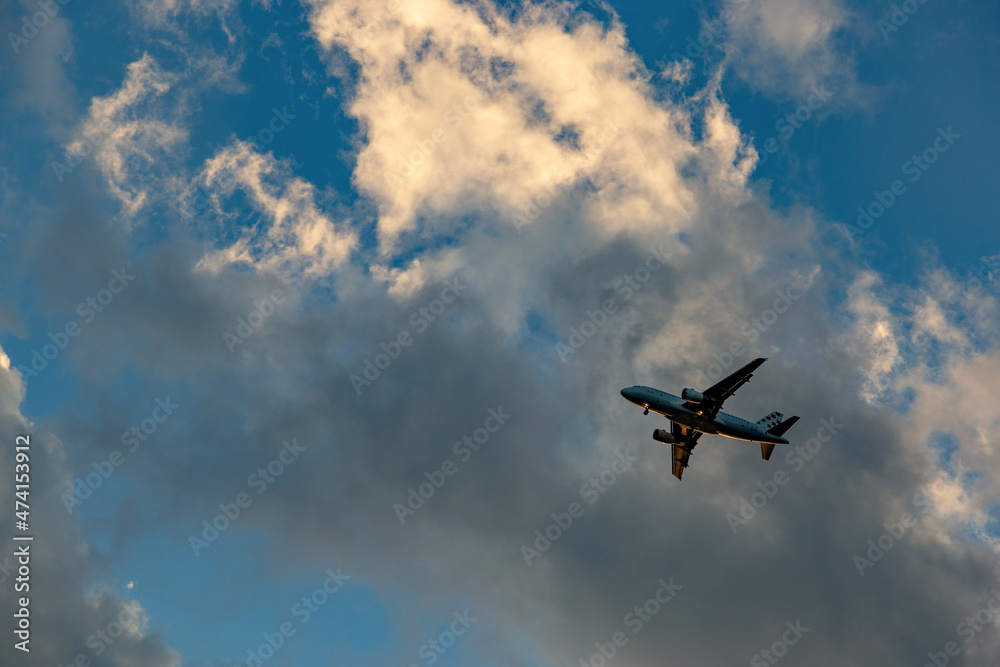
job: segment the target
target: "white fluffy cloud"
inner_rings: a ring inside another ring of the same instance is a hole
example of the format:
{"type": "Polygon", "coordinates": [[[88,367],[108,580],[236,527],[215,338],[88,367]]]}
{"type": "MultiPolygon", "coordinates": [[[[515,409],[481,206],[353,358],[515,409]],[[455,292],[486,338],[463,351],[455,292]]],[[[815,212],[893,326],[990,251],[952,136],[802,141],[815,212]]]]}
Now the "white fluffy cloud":
{"type": "Polygon", "coordinates": [[[595,22],[581,21],[566,30],[552,6],[524,6],[514,19],[485,5],[455,4],[442,0],[400,3],[312,2],[311,22],[317,39],[326,49],[343,48],[360,66],[357,91],[348,108],[364,127],[364,143],[358,156],[355,180],[358,189],[378,202],[380,240],[385,251],[391,251],[406,231],[445,236],[456,232],[457,221],[450,215],[459,201],[472,210],[492,210],[505,223],[519,216],[532,218],[533,208],[573,189],[584,190],[579,231],[601,235],[684,229],[695,212],[696,198],[680,172],[699,152],[689,133],[688,110],[655,101],[643,65],[627,47],[622,25],[604,28],[595,22]]]}

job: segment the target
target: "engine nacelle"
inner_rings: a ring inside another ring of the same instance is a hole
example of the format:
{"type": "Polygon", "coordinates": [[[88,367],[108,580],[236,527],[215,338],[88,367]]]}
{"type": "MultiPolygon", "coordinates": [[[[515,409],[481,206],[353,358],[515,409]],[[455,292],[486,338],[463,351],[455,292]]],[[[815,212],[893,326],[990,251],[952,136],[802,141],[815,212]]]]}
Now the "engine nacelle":
{"type": "Polygon", "coordinates": [[[705,398],[703,394],[691,388],[684,388],[682,392],[681,397],[686,401],[694,403],[700,403],[704,402],[705,398]]]}
{"type": "Polygon", "coordinates": [[[653,439],[662,443],[667,444],[672,444],[676,442],[675,438],[669,431],[662,429],[656,429],[653,433],[653,439]]]}

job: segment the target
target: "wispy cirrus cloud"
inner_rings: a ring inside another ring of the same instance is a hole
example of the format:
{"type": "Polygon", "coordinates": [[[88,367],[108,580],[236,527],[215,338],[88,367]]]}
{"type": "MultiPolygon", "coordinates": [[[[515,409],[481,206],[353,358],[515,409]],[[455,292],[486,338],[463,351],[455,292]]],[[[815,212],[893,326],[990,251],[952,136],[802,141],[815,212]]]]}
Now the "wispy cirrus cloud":
{"type": "Polygon", "coordinates": [[[148,202],[154,181],[168,173],[167,163],[187,138],[186,129],[164,119],[155,103],[177,82],[177,76],[163,70],[152,55],[144,54],[142,58],[129,64],[126,77],[120,89],[109,95],[93,99],[87,114],[76,133],[76,137],[65,146],[66,154],[51,165],[56,176],[61,182],[84,160],[93,159],[104,176],[109,191],[122,204],[126,220],[131,220],[148,202]]]}
{"type": "Polygon", "coordinates": [[[261,153],[247,142],[235,141],[207,160],[197,182],[213,193],[216,211],[222,218],[226,217],[221,202],[238,190],[247,195],[253,208],[263,213],[263,221],[249,226],[234,222],[238,237],[236,241],[208,254],[198,266],[213,272],[233,263],[248,265],[264,271],[296,271],[311,276],[327,276],[348,261],[352,250],[357,246],[357,236],[348,219],[335,221],[317,205],[315,189],[310,183],[291,174],[287,166],[279,162],[269,153],[261,153]]]}

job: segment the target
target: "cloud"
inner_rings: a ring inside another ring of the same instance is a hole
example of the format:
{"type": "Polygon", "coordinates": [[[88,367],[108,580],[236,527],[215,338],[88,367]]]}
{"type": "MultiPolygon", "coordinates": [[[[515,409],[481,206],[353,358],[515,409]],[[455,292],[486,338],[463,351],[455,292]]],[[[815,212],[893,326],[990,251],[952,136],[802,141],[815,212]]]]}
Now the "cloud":
{"type": "Polygon", "coordinates": [[[850,312],[856,319],[856,326],[851,329],[848,337],[853,348],[867,360],[864,366],[867,377],[861,397],[871,403],[883,397],[883,393],[887,387],[886,379],[900,360],[900,351],[897,343],[899,335],[895,328],[897,320],[890,312],[888,305],[882,302],[872,293],[872,289],[880,279],[874,272],[866,271],[859,274],[848,290],[851,299],[850,312]]]}
{"type": "Polygon", "coordinates": [[[896,322],[897,362],[890,373],[882,373],[889,391],[910,397],[906,432],[909,439],[920,445],[929,469],[943,469],[928,485],[928,494],[938,499],[940,537],[959,545],[970,531],[977,539],[995,549],[1000,548],[994,510],[997,474],[1000,466],[994,435],[1000,423],[1000,409],[987,397],[1000,360],[995,334],[998,317],[997,283],[980,271],[985,280],[975,277],[962,281],[941,266],[929,269],[923,282],[907,300],[915,307],[896,322]],[[961,410],[940,408],[962,404],[961,410]]]}
{"type": "MultiPolygon", "coordinates": [[[[7,445],[0,461],[0,494],[14,499],[15,440],[27,435],[30,472],[30,532],[15,531],[13,508],[0,522],[0,533],[9,545],[29,545],[30,557],[29,589],[15,593],[14,578],[18,576],[19,562],[13,547],[4,550],[0,571],[4,584],[0,589],[0,605],[9,613],[6,625],[8,638],[13,637],[13,612],[18,608],[17,597],[30,597],[31,640],[29,645],[32,664],[69,664],[81,654],[94,665],[124,666],[137,664],[166,667],[180,664],[180,657],[167,646],[159,634],[150,632],[148,615],[137,600],[120,597],[113,592],[81,536],[76,516],[68,515],[59,496],[73,487],[73,477],[67,465],[65,446],[56,436],[37,427],[21,414],[19,407],[25,396],[25,388],[17,371],[9,369],[7,354],[0,350],[0,435],[7,445]],[[11,542],[11,536],[26,534],[34,536],[32,542],[11,542]]],[[[6,664],[14,664],[26,658],[9,640],[0,649],[0,655],[6,664]]]]}
{"type": "Polygon", "coordinates": [[[344,49],[360,66],[358,86],[348,108],[364,127],[364,142],[359,151],[354,179],[359,190],[379,206],[379,236],[384,252],[393,251],[403,233],[449,236],[457,231],[449,211],[456,201],[499,212],[503,220],[522,214],[539,200],[549,201],[561,193],[590,190],[581,211],[590,229],[609,236],[628,229],[640,234],[671,220],[679,230],[690,217],[695,199],[678,172],[696,153],[685,130],[686,112],[653,101],[645,69],[633,53],[623,47],[626,38],[620,23],[605,28],[593,21],[574,20],[566,30],[552,8],[526,6],[512,19],[484,5],[479,8],[437,0],[422,5],[312,2],[311,24],[316,38],[325,49],[344,49]]]}
{"type": "Polygon", "coordinates": [[[215,270],[230,263],[246,263],[262,270],[275,272],[292,270],[310,275],[328,275],[346,262],[357,243],[356,235],[345,221],[338,226],[316,206],[313,186],[302,179],[290,176],[287,168],[275,161],[271,154],[262,154],[247,142],[235,141],[206,162],[198,181],[213,194],[217,204],[238,189],[246,193],[253,207],[263,212],[269,223],[266,229],[257,229],[258,224],[245,229],[233,244],[207,255],[200,265],[207,270],[215,270]]]}
{"type": "Polygon", "coordinates": [[[843,34],[851,30],[855,19],[849,9],[838,0],[726,0],[723,11],[732,17],[726,21],[734,71],[756,90],[772,96],[802,102],[815,88],[828,87],[835,92],[838,102],[859,101],[863,89],[858,83],[854,58],[842,43],[843,34]]]}
{"type": "MultiPolygon", "coordinates": [[[[999,575],[988,521],[995,422],[987,388],[996,371],[996,339],[989,331],[992,296],[980,291],[970,300],[975,326],[953,318],[939,304],[951,281],[942,270],[912,293],[899,290],[821,238],[829,223],[805,206],[778,211],[745,181],[755,158],[716,84],[688,99],[662,98],[628,44],[621,24],[602,26],[559,5],[532,6],[508,15],[491,6],[430,1],[417,4],[311,3],[313,34],[333,63],[340,53],[357,63],[356,86],[346,108],[361,125],[353,183],[375,216],[331,214],[319,186],[246,142],[230,141],[204,161],[195,178],[211,195],[210,252],[172,212],[172,243],[144,247],[131,291],[66,356],[86,386],[79,411],[56,420],[54,427],[83,459],[117,437],[134,416],[133,396],[156,396],[175,385],[186,412],[122,473],[140,489],[117,513],[112,543],[126,545],[146,535],[142,519],[153,506],[179,558],[193,558],[185,538],[291,436],[306,446],[301,465],[289,469],[220,540],[251,534],[266,536],[254,557],[279,574],[337,562],[384,601],[396,643],[378,648],[369,664],[407,664],[426,635],[424,623],[450,617],[458,600],[480,618],[468,644],[506,663],[578,664],[625,626],[626,614],[653,596],[660,579],[674,579],[681,591],[622,650],[618,660],[642,667],[662,664],[665,653],[684,664],[743,664],[779,639],[790,621],[810,628],[792,651],[801,664],[918,664],[927,651],[945,643],[999,575]],[[759,354],[772,359],[726,408],[749,417],[777,409],[802,416],[787,446],[765,464],[753,447],[705,437],[682,484],[671,478],[669,451],[650,440],[651,429],[666,425],[622,402],[617,390],[635,382],[675,389],[699,385],[714,363],[731,371],[759,354]],[[230,355],[221,337],[281,283],[271,273],[299,266],[310,278],[230,355]],[[585,511],[529,568],[521,551],[576,501],[585,511]],[[447,461],[459,468],[402,526],[394,509],[447,461]],[[905,512],[921,516],[862,575],[855,564],[905,512]],[[609,467],[622,448],[639,459],[591,504],[581,489],[609,467]],[[978,481],[949,472],[936,455],[934,433],[947,430],[978,481]],[[920,314],[945,354],[906,351],[900,340],[915,324],[907,306],[920,314]],[[512,416],[473,456],[455,448],[482,427],[491,408],[512,416]],[[604,322],[564,361],[556,349],[602,307],[604,322]],[[726,517],[771,484],[775,492],[737,532],[726,517]],[[446,278],[467,286],[453,303],[437,305],[446,278]],[[366,373],[367,361],[379,372],[359,397],[350,376],[366,373]],[[822,419],[840,424],[833,440],[820,441],[822,419]],[[241,225],[243,208],[261,211],[261,221],[241,225]],[[392,352],[403,331],[414,341],[392,352]],[[910,404],[885,399],[909,392],[910,404]]],[[[139,66],[121,89],[153,100],[160,77],[139,66]]],[[[832,33],[819,25],[800,46],[800,54],[832,33]]]]}
{"type": "MultiPolygon", "coordinates": [[[[236,43],[245,30],[238,14],[239,0],[130,0],[130,4],[147,27],[166,30],[184,35],[184,25],[193,21],[203,21],[216,19],[231,44],[236,43]]],[[[260,5],[266,9],[271,7],[273,0],[254,0],[254,4],[260,5]]]]}
{"type": "Polygon", "coordinates": [[[142,58],[129,64],[125,80],[119,90],[107,96],[94,98],[75,138],[66,146],[68,155],[57,174],[60,180],[91,153],[104,176],[109,190],[122,204],[126,219],[131,219],[147,204],[152,188],[151,181],[168,173],[167,158],[188,138],[185,130],[155,117],[155,101],[170,90],[177,77],[163,70],[152,56],[144,54],[142,58]]]}
{"type": "Polygon", "coordinates": [[[19,3],[11,3],[11,17],[4,16],[4,64],[4,82],[13,86],[16,94],[9,98],[18,107],[27,107],[44,119],[45,133],[61,141],[68,134],[72,122],[73,90],[66,73],[66,63],[71,61],[74,52],[70,21],[58,12],[51,16],[47,13],[37,14],[39,6],[29,0],[23,0],[19,3]]]}

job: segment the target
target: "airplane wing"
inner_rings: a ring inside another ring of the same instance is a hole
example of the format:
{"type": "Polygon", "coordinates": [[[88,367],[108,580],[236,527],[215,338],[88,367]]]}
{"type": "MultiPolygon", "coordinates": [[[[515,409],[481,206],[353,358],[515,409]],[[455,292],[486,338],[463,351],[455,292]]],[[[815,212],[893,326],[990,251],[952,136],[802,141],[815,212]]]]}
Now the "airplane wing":
{"type": "Polygon", "coordinates": [[[686,407],[712,419],[720,410],[725,400],[734,395],[737,389],[750,380],[754,371],[765,362],[767,358],[756,358],[703,392],[706,399],[703,403],[684,403],[686,407]]]}
{"type": "Polygon", "coordinates": [[[671,421],[671,432],[676,440],[672,445],[673,469],[673,473],[679,480],[682,479],[683,471],[688,465],[688,461],[692,451],[701,435],[701,433],[687,428],[671,421]]]}

